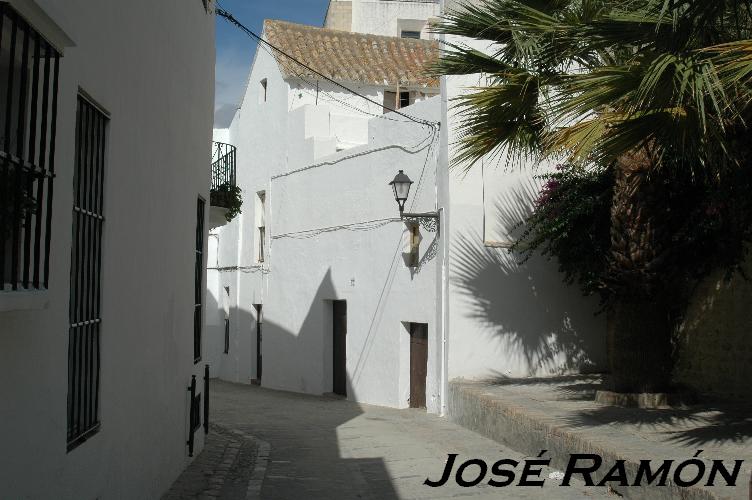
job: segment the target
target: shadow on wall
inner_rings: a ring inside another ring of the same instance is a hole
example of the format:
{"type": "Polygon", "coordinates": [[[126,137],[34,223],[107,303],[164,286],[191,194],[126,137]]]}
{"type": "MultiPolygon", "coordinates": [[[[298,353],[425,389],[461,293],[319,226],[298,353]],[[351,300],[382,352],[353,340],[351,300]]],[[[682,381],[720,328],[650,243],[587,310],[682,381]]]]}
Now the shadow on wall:
{"type": "MultiPolygon", "coordinates": [[[[271,454],[260,498],[301,498],[310,493],[336,492],[338,498],[357,498],[369,493],[375,498],[398,499],[382,457],[344,458],[339,447],[339,439],[356,439],[357,435],[348,436],[347,423],[363,413],[359,404],[336,396],[326,397],[278,391],[260,387],[218,382],[211,390],[213,423],[242,430],[272,444],[271,454]],[[368,485],[353,480],[352,470],[359,470],[368,485]]],[[[331,327],[331,300],[337,299],[329,271],[326,272],[297,335],[265,317],[262,337],[271,348],[262,347],[263,359],[262,386],[267,372],[274,369],[274,379],[305,391],[305,378],[318,363],[326,384],[332,387],[331,369],[333,345],[326,342],[326,329],[331,327]],[[324,342],[323,357],[319,356],[322,338],[324,342]]],[[[251,311],[235,308],[234,313],[242,324],[256,324],[251,311]]],[[[354,396],[351,381],[345,372],[347,395],[354,396]]],[[[363,451],[364,455],[377,452],[363,451]]]]}
{"type": "Polygon", "coordinates": [[[748,311],[752,299],[752,258],[748,257],[743,267],[744,274],[737,272],[728,279],[724,270],[719,269],[702,281],[695,289],[689,302],[685,316],[677,334],[678,357],[675,372],[677,382],[684,384],[703,394],[733,400],[739,399],[748,400],[752,394],[752,385],[748,383],[752,375],[752,314],[748,311]]]}
{"type": "MultiPolygon", "coordinates": [[[[524,362],[528,376],[600,371],[606,366],[605,333],[601,318],[596,317],[597,301],[583,298],[577,288],[565,285],[555,263],[537,255],[522,265],[520,255],[511,253],[506,249],[484,247],[482,236],[472,230],[456,237],[451,249],[453,265],[450,279],[463,298],[466,308],[465,314],[482,326],[488,334],[500,342],[505,356],[510,360],[524,362]]],[[[499,194],[495,204],[497,221],[508,232],[531,213],[532,199],[538,194],[533,181],[529,180],[499,194]]]]}
{"type": "MultiPolygon", "coordinates": [[[[332,392],[333,343],[332,338],[332,302],[339,299],[331,278],[331,270],[327,270],[315,294],[310,301],[310,307],[297,333],[291,332],[273,320],[275,311],[265,306],[262,327],[262,370],[261,385],[268,387],[314,394],[332,392]],[[319,391],[319,385],[312,386],[311,380],[315,380],[319,373],[325,390],[319,391]],[[271,386],[264,382],[272,378],[276,383],[271,386]]],[[[249,325],[248,335],[251,339],[249,356],[256,356],[256,320],[254,314],[248,309],[233,307],[231,311],[231,317],[236,319],[238,325],[249,325]]],[[[354,390],[348,377],[346,390],[349,397],[354,397],[354,390]]],[[[236,334],[243,335],[243,331],[236,334]]]]}

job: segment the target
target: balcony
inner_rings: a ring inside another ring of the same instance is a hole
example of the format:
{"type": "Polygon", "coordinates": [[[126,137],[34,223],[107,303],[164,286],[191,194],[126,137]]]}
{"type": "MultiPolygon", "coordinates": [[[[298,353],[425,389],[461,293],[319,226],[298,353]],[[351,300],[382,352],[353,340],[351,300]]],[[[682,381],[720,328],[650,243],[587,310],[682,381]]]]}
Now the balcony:
{"type": "Polygon", "coordinates": [[[227,224],[239,213],[242,202],[240,191],[236,183],[236,148],[232,145],[214,141],[212,149],[210,200],[210,227],[215,228],[227,224]]]}

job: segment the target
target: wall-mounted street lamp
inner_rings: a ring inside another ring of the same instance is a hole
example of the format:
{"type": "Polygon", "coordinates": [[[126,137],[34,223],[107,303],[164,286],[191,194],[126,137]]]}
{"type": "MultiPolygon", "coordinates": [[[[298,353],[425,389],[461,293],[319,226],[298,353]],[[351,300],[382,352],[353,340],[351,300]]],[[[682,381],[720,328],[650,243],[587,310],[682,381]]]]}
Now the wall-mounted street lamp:
{"type": "Polygon", "coordinates": [[[437,230],[439,219],[439,212],[405,213],[404,210],[405,204],[408,198],[410,189],[413,183],[403,170],[400,170],[394,179],[389,183],[392,187],[399,210],[401,219],[414,219],[429,230],[437,230]]]}

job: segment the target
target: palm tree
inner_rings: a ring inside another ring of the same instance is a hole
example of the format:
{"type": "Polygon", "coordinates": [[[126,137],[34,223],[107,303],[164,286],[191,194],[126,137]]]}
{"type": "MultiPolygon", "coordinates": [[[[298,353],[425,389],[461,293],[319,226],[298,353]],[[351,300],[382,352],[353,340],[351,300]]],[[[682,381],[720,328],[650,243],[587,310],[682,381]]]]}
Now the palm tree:
{"type": "Polygon", "coordinates": [[[669,389],[671,370],[671,339],[675,308],[681,303],[684,273],[677,268],[675,246],[668,227],[676,217],[668,203],[682,185],[716,186],[740,172],[748,177],[750,145],[746,139],[752,99],[752,24],[748,1],[730,0],[479,0],[460,4],[445,14],[433,31],[446,35],[444,53],[434,72],[443,75],[486,74],[488,84],[456,99],[461,119],[457,164],[469,169],[478,159],[492,157],[530,164],[552,158],[578,169],[608,169],[615,179],[611,211],[610,253],[601,286],[608,292],[609,344],[613,389],[622,392],[663,392],[669,389]],[[486,41],[487,50],[476,50],[462,40],[486,41]]]}

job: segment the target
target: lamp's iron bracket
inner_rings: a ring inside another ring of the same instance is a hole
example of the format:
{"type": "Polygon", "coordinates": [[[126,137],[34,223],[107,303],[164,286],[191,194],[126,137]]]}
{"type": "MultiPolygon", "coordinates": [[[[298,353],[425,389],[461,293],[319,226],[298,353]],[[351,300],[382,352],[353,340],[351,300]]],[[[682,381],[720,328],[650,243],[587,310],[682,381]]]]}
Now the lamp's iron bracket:
{"type": "Polygon", "coordinates": [[[428,212],[426,213],[402,213],[401,216],[403,220],[419,224],[423,228],[427,231],[434,232],[438,232],[440,217],[438,212],[428,212]]]}

